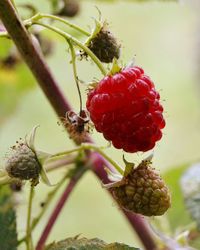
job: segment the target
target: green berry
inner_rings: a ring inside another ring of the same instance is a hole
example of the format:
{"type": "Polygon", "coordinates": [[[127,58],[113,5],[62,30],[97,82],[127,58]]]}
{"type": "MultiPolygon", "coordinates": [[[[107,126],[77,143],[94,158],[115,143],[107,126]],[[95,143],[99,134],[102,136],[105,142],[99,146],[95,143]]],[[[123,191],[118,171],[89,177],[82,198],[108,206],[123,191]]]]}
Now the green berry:
{"type": "Polygon", "coordinates": [[[162,179],[156,171],[150,165],[149,161],[143,161],[137,168],[133,168],[127,176],[124,176],[120,183],[122,183],[118,186],[112,187],[111,190],[119,205],[124,209],[132,212],[141,214],[147,216],[156,216],[163,215],[168,209],[170,207],[171,201],[169,190],[162,179]]]}
{"type": "Polygon", "coordinates": [[[8,174],[11,178],[16,178],[22,180],[36,180],[39,178],[39,174],[41,169],[41,166],[34,151],[25,143],[20,143],[16,146],[12,147],[13,152],[12,153],[8,158],[5,164],[5,167],[8,174]]]}

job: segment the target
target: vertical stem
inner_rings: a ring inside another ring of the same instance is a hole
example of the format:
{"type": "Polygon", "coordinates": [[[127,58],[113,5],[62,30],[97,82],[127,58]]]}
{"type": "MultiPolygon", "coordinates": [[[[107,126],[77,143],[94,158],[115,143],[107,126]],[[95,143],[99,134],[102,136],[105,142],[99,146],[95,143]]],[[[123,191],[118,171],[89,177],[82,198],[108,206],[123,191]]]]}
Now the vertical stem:
{"type": "MultiPolygon", "coordinates": [[[[11,0],[0,0],[0,18],[14,42],[22,56],[40,85],[44,93],[50,102],[59,117],[63,117],[65,115],[66,111],[71,110],[70,104],[66,101],[55,80],[52,76],[50,71],[45,63],[43,58],[37,50],[32,41],[31,38],[10,1],[11,0]]],[[[146,226],[145,220],[140,217],[140,219],[136,220],[128,214],[126,214],[126,217],[138,235],[147,250],[152,250],[156,249],[154,239],[150,230],[146,226]],[[138,225],[141,221],[140,226],[142,233],[138,231],[138,225]]],[[[100,155],[92,153],[93,159],[95,163],[92,169],[101,181],[109,181],[103,167],[106,163],[104,159],[100,155]]],[[[89,137],[88,139],[90,142],[91,140],[89,137]]]]}
{"type": "MultiPolygon", "coordinates": [[[[44,203],[44,206],[38,215],[38,216],[33,219],[30,227],[30,230],[33,231],[39,222],[42,217],[45,213],[50,204],[54,197],[57,192],[64,183],[68,176],[68,173],[67,173],[56,186],[53,191],[49,192],[46,199],[44,203]]],[[[26,236],[25,236],[18,241],[18,245],[19,245],[23,242],[27,240],[28,236],[27,234],[26,236]]]]}
{"type": "Polygon", "coordinates": [[[66,101],[61,91],[58,86],[58,84],[52,75],[46,63],[45,62],[43,57],[34,44],[32,39],[30,35],[23,24],[15,9],[9,0],[0,0],[0,18],[9,34],[12,39],[17,47],[19,51],[22,56],[40,85],[44,93],[47,97],[49,101],[57,113],[59,117],[64,117],[67,110],[71,110],[71,106],[66,101]]]}
{"type": "Polygon", "coordinates": [[[81,166],[77,173],[73,176],[67,185],[63,193],[55,207],[45,227],[37,244],[36,250],[41,250],[44,248],[45,244],[46,241],[54,225],[56,220],[69,197],[71,193],[82,176],[85,173],[86,169],[84,166],[81,166]]]}
{"type": "Polygon", "coordinates": [[[32,239],[31,228],[31,216],[32,208],[32,204],[34,193],[34,186],[31,186],[30,188],[29,199],[28,206],[27,221],[26,232],[27,238],[26,240],[27,250],[34,250],[33,245],[32,239]]]}
{"type": "Polygon", "coordinates": [[[79,85],[78,74],[77,76],[76,60],[76,56],[75,51],[73,45],[70,40],[69,38],[67,41],[68,42],[71,53],[72,61],[73,72],[76,85],[78,92],[80,103],[80,113],[79,113],[81,116],[82,106],[82,98],[80,89],[79,85]]]}
{"type": "Polygon", "coordinates": [[[15,0],[11,0],[11,2],[15,9],[16,9],[16,7],[15,0]]]}
{"type": "MultiPolygon", "coordinates": [[[[144,245],[146,250],[156,250],[157,248],[156,244],[153,237],[152,238],[152,233],[149,228],[147,223],[144,217],[141,216],[130,212],[127,212],[123,210],[120,211],[122,211],[129,222],[131,226],[135,231],[143,244],[144,245]]],[[[108,178],[106,173],[102,167],[103,163],[105,160],[100,156],[96,153],[92,153],[90,156],[90,158],[93,164],[93,170],[97,177],[105,183],[109,183],[110,182],[108,178]]],[[[110,194],[112,195],[111,191],[110,194]]]]}

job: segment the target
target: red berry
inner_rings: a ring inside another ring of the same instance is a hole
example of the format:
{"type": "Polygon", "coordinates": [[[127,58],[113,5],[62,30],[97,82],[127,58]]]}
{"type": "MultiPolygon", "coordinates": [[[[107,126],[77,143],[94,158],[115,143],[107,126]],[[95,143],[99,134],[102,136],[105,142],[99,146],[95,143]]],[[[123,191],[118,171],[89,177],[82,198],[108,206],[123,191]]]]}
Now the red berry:
{"type": "Polygon", "coordinates": [[[144,74],[143,68],[136,67],[126,68],[120,72],[112,76],[107,76],[102,79],[95,88],[88,93],[88,97],[86,105],[91,117],[97,131],[103,133],[105,139],[111,141],[115,148],[122,149],[127,152],[147,151],[151,149],[155,146],[155,142],[161,139],[162,135],[161,129],[165,128],[165,121],[163,117],[163,108],[159,101],[160,101],[160,94],[154,89],[154,84],[150,78],[144,74]]]}

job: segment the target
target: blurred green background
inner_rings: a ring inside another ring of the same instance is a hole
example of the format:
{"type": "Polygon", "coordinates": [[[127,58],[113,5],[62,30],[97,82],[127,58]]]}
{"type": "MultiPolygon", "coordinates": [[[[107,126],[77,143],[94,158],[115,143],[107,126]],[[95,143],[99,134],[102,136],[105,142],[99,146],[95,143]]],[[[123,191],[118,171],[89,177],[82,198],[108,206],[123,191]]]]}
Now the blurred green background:
{"type": "MultiPolygon", "coordinates": [[[[197,10],[192,5],[167,1],[159,2],[153,1],[138,3],[127,1],[81,1],[81,12],[73,21],[86,29],[94,24],[93,17],[99,17],[95,5],[100,9],[103,18],[109,22],[111,30],[122,44],[122,61],[124,66],[135,56],[136,64],[144,68],[146,73],[153,79],[157,88],[160,92],[165,111],[166,125],[163,138],[154,149],[154,166],[161,171],[170,187],[172,194],[172,208],[166,216],[170,218],[169,226],[181,228],[189,220],[187,214],[184,210],[182,199],[177,185],[179,176],[182,168],[175,169],[199,160],[200,136],[200,100],[200,84],[199,80],[200,58],[200,24],[197,10]]],[[[9,147],[13,145],[17,139],[24,136],[35,124],[41,124],[37,135],[36,142],[37,147],[52,153],[71,148],[72,144],[61,127],[57,125],[58,119],[42,92],[35,82],[26,66],[22,64],[16,67],[15,71],[0,69],[0,164],[3,165],[4,159],[9,147]]],[[[92,173],[87,172],[71,196],[49,237],[48,242],[80,234],[89,238],[98,237],[108,242],[118,241],[137,246],[141,245],[117,207],[105,191],[101,188],[101,184],[92,173]]],[[[78,111],[79,100],[77,94],[70,64],[70,58],[65,41],[51,32],[44,31],[45,35],[54,41],[54,52],[47,60],[64,93],[78,111]]],[[[95,65],[88,62],[78,62],[78,76],[86,82],[102,77],[95,65]]],[[[18,220],[19,234],[23,235],[26,221],[24,215],[26,211],[26,194],[17,197],[21,203],[18,214],[18,220]]],[[[50,188],[42,184],[36,187],[38,191],[35,198],[33,215],[36,215],[40,208],[39,204],[43,200],[50,188]]],[[[28,2],[36,4],[41,12],[49,12],[49,2],[44,0],[24,1],[18,0],[17,3],[28,2]]],[[[122,153],[111,147],[105,151],[117,161],[122,164],[122,153]]],[[[34,232],[34,240],[38,238],[55,202],[34,232]]],[[[149,153],[132,155],[126,153],[126,159],[138,162],[149,153]]],[[[0,39],[0,55],[5,54],[10,45],[6,40],[0,39]]],[[[106,141],[94,131],[93,136],[98,145],[106,145],[106,141]]],[[[64,173],[62,169],[58,174],[49,175],[53,183],[64,173]]],[[[85,97],[85,88],[83,84],[82,92],[85,97]]],[[[66,26],[62,26],[65,30],[69,31],[66,26]]]]}

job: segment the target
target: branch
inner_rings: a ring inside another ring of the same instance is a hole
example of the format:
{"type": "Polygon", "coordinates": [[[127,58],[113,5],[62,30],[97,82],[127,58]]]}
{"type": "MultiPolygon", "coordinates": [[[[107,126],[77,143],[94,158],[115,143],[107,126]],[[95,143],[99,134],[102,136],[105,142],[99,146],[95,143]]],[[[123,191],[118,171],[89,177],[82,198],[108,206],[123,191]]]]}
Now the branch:
{"type": "MultiPolygon", "coordinates": [[[[122,211],[132,227],[135,231],[145,247],[146,250],[153,250],[157,249],[156,245],[149,228],[144,217],[135,214],[124,210],[120,210],[122,211]]],[[[107,165],[107,164],[103,158],[97,153],[92,153],[90,156],[90,160],[92,161],[93,165],[93,170],[97,177],[101,180],[106,184],[110,182],[105,171],[102,164],[107,165]]],[[[108,190],[113,198],[114,198],[111,192],[108,190]]]]}
{"type": "MultiPolygon", "coordinates": [[[[42,56],[38,51],[33,42],[30,35],[27,31],[14,8],[10,0],[0,0],[0,18],[4,24],[10,36],[13,40],[22,56],[40,85],[44,93],[59,117],[63,117],[67,111],[71,110],[71,107],[64,97],[44,60],[42,56]]],[[[147,250],[151,250],[155,249],[155,244],[150,231],[147,227],[145,221],[139,216],[131,214],[124,212],[125,215],[134,229],[145,246],[147,250]]],[[[107,176],[103,168],[107,163],[103,158],[97,155],[93,165],[93,170],[100,180],[104,180],[108,182],[107,176]]],[[[69,187],[67,187],[60,200],[60,208],[61,208],[69,195],[69,194],[77,183],[72,181],[69,187]]],[[[55,212],[52,216],[55,218],[55,214],[57,216],[61,209],[55,212]]],[[[47,234],[49,228],[45,234],[47,234]]],[[[43,242],[47,239],[43,240],[43,242]]]]}
{"type": "Polygon", "coordinates": [[[54,209],[42,233],[37,245],[36,250],[42,250],[44,247],[47,239],[54,225],[56,220],[69,197],[71,193],[74,189],[76,185],[87,169],[86,167],[82,166],[81,165],[75,174],[70,180],[65,189],[57,204],[56,204],[54,209]]]}
{"type": "Polygon", "coordinates": [[[27,64],[29,68],[37,80],[44,93],[59,117],[64,117],[67,110],[71,110],[71,106],[65,99],[56,81],[52,75],[42,55],[35,45],[31,36],[26,29],[12,4],[10,0],[0,0],[0,18],[19,51],[21,55],[27,64]]]}

